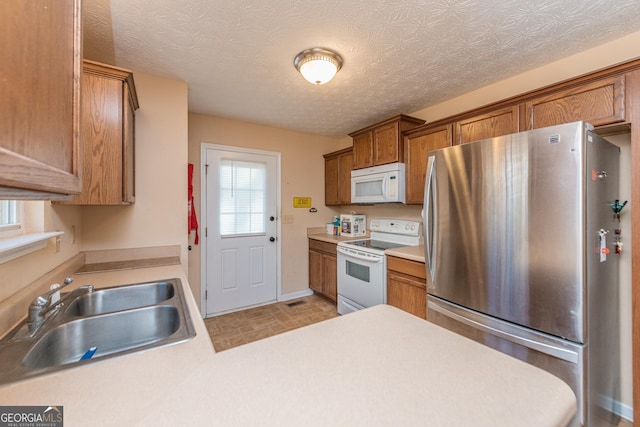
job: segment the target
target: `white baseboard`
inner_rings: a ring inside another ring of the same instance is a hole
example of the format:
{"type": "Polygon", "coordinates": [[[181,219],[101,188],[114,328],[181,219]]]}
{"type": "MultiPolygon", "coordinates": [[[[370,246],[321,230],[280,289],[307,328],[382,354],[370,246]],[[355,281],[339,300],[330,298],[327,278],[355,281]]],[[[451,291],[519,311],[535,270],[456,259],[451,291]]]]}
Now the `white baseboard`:
{"type": "Polygon", "coordinates": [[[279,301],[282,302],[291,300],[308,296],[312,295],[314,293],[312,289],[308,289],[306,290],[300,291],[281,295],[279,301]]]}
{"type": "Polygon", "coordinates": [[[614,410],[616,414],[620,415],[620,416],[628,421],[632,422],[634,417],[633,416],[633,408],[630,406],[617,401],[615,403],[614,410]]]}
{"type": "Polygon", "coordinates": [[[632,407],[612,398],[608,397],[601,397],[601,402],[604,408],[612,408],[613,412],[628,421],[632,422],[633,418],[633,409],[632,407]]]}

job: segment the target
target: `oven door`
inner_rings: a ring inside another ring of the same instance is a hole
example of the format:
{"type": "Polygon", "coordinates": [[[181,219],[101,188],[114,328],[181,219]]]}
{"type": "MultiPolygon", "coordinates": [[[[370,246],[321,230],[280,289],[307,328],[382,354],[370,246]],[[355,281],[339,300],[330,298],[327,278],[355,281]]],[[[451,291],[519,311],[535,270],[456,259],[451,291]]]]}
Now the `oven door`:
{"type": "Polygon", "coordinates": [[[365,308],[380,304],[386,303],[386,271],[385,255],[375,254],[345,247],[338,245],[337,252],[337,287],[338,295],[349,300],[357,305],[365,308]]]}

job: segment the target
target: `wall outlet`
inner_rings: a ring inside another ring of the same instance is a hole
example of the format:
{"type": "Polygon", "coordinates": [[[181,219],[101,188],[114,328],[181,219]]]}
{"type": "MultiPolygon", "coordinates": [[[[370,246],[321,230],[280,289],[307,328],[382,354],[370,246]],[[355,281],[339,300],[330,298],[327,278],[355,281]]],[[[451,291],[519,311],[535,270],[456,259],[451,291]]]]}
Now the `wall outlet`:
{"type": "Polygon", "coordinates": [[[289,214],[287,215],[282,215],[282,224],[293,224],[294,222],[294,216],[293,214],[289,214]]]}

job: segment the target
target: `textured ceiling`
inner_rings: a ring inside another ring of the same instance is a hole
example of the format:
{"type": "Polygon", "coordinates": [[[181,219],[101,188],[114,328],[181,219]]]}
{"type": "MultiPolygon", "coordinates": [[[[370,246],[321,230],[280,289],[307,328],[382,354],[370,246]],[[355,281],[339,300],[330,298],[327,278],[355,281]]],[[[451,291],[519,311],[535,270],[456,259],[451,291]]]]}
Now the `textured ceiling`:
{"type": "Polygon", "coordinates": [[[83,0],[84,50],[86,58],[148,73],[187,81],[189,89],[189,111],[232,118],[322,135],[340,136],[400,113],[411,113],[472,90],[640,30],[640,2],[636,0],[372,0],[365,1],[339,0],[83,0]],[[292,62],[297,53],[310,47],[326,47],[339,52],[344,59],[343,68],[331,82],[321,86],[310,85],[295,69],[292,62]]]}

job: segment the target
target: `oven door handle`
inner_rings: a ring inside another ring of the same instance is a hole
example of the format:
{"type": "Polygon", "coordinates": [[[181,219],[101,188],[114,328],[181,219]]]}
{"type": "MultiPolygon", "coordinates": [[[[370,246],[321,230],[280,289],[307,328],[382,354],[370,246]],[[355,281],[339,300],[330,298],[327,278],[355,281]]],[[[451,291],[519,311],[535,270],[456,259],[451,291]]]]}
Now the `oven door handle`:
{"type": "Polygon", "coordinates": [[[363,261],[371,263],[379,263],[383,262],[384,256],[372,255],[374,256],[364,256],[350,250],[338,246],[337,249],[338,252],[346,256],[363,261]]]}

